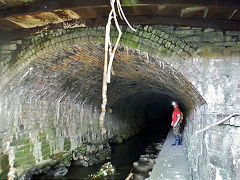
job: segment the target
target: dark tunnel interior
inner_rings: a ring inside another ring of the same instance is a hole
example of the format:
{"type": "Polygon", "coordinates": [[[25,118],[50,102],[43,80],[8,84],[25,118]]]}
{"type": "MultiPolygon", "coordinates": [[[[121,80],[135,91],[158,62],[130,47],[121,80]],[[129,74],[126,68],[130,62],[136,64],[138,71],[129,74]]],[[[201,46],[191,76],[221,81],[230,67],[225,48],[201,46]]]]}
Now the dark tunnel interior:
{"type": "MultiPolygon", "coordinates": [[[[112,113],[119,117],[120,119],[129,117],[125,115],[132,114],[137,121],[141,122],[141,131],[132,137],[125,140],[120,144],[110,141],[111,151],[111,162],[117,170],[119,174],[109,178],[112,179],[122,179],[128,176],[130,170],[131,170],[133,163],[139,160],[140,156],[146,154],[145,149],[150,145],[154,143],[164,142],[165,139],[171,127],[171,117],[173,112],[172,101],[178,101],[179,107],[183,113],[187,112],[186,107],[179,101],[174,98],[162,94],[154,93],[150,96],[148,93],[143,96],[134,96],[123,98],[115,102],[112,106],[108,106],[108,110],[111,109],[112,113]]],[[[98,171],[103,163],[99,163],[101,164],[96,164],[90,167],[83,167],[72,165],[69,169],[69,173],[63,179],[74,179],[80,177],[85,178],[89,177],[87,176],[98,171]]],[[[44,175],[39,175],[34,177],[36,179],[54,179],[56,178],[44,175]]],[[[182,131],[184,126],[182,125],[182,131]]]]}
{"type": "Polygon", "coordinates": [[[147,106],[144,113],[145,113],[146,125],[144,129],[144,130],[149,133],[146,134],[152,134],[153,137],[157,138],[157,134],[161,134],[164,136],[167,134],[170,128],[171,120],[172,107],[164,102],[155,102],[148,105],[147,106]]]}
{"type": "MultiPolygon", "coordinates": [[[[164,135],[162,136],[166,136],[169,131],[171,127],[171,121],[173,109],[172,104],[171,106],[172,101],[169,100],[171,99],[165,99],[167,100],[154,102],[152,103],[147,105],[145,111],[144,110],[145,115],[146,125],[144,129],[145,131],[150,132],[147,134],[152,134],[152,136],[157,138],[157,135],[154,135],[155,133],[158,134],[158,133],[164,135]]],[[[179,105],[180,110],[185,114],[185,110],[183,106],[179,105]]],[[[184,126],[184,122],[183,121],[181,131],[182,131],[184,126]]]]}
{"type": "MultiPolygon", "coordinates": [[[[140,128],[141,126],[141,133],[144,133],[146,137],[148,137],[150,141],[158,141],[162,138],[165,138],[171,128],[172,114],[173,110],[172,102],[174,101],[178,103],[178,106],[185,116],[187,116],[187,107],[179,100],[170,96],[159,93],[153,93],[145,92],[138,95],[124,98],[118,101],[111,107],[113,111],[119,111],[115,113],[122,119],[126,118],[125,116],[130,113],[134,114],[134,118],[136,121],[141,123],[140,128]]],[[[185,124],[184,119],[181,126],[181,130],[182,132],[185,124]]]]}
{"type": "MultiPolygon", "coordinates": [[[[121,47],[120,46],[113,64],[115,75],[111,77],[111,82],[108,86],[107,99],[107,110],[104,123],[108,133],[113,135],[108,137],[107,141],[112,144],[112,158],[111,162],[117,167],[121,168],[127,166],[126,172],[128,172],[133,162],[138,160],[141,154],[143,154],[145,147],[152,143],[164,141],[171,127],[171,118],[173,110],[172,101],[178,102],[180,108],[186,117],[188,111],[201,101],[199,95],[188,81],[175,69],[168,64],[158,59],[148,56],[137,50],[121,47]],[[121,140],[121,144],[115,144],[111,142],[112,136],[123,136],[127,136],[121,140]]],[[[104,53],[102,44],[91,44],[86,44],[76,45],[70,48],[51,54],[41,58],[47,60],[47,65],[39,58],[32,62],[27,68],[20,72],[22,75],[20,80],[17,76],[12,82],[14,85],[12,89],[5,89],[6,94],[11,92],[11,94],[21,96],[22,101],[32,104],[41,102],[47,111],[47,115],[53,117],[57,129],[61,128],[73,136],[80,134],[83,141],[91,143],[91,137],[96,137],[88,135],[99,132],[99,120],[101,100],[102,75],[103,69],[102,61],[104,53]],[[74,126],[68,126],[67,122],[70,118],[74,123],[74,126]],[[94,49],[94,53],[90,53],[88,49],[94,49]],[[90,129],[94,133],[88,133],[90,129]]],[[[70,172],[67,178],[71,179],[79,177],[70,172]]],[[[52,129],[53,122],[50,122],[52,129]]],[[[85,172],[90,171],[85,168],[85,172]]]]}

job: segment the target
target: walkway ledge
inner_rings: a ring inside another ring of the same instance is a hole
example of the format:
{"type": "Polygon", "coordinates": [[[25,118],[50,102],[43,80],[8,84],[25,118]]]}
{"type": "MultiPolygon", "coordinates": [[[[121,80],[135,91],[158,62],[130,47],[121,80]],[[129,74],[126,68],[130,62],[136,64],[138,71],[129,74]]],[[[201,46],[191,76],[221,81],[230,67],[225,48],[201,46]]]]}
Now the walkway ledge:
{"type": "Polygon", "coordinates": [[[172,130],[170,130],[164,144],[162,149],[157,159],[153,169],[150,173],[150,177],[145,180],[192,180],[191,170],[190,165],[186,156],[185,151],[185,147],[183,146],[170,146],[175,142],[175,138],[173,134],[172,130]]]}

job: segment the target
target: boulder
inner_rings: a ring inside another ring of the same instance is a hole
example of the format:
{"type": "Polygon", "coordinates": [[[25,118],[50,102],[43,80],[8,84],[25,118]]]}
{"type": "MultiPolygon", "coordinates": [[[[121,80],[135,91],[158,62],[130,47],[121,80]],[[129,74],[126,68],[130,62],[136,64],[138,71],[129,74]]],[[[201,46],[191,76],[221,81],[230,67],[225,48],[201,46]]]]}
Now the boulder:
{"type": "Polygon", "coordinates": [[[133,176],[133,180],[144,180],[145,178],[146,177],[140,174],[134,174],[133,176]]]}
{"type": "Polygon", "coordinates": [[[59,167],[55,169],[51,169],[45,173],[49,176],[62,177],[66,175],[68,173],[68,169],[67,168],[63,166],[64,167],[59,167]]]}

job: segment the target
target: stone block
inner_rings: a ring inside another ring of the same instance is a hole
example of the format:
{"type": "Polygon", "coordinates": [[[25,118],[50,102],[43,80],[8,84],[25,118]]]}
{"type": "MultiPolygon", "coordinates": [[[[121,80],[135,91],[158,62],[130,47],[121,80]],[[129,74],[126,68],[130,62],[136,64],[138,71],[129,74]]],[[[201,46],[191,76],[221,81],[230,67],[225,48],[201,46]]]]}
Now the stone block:
{"type": "Polygon", "coordinates": [[[171,44],[170,42],[166,42],[165,47],[168,48],[172,45],[171,44]]]}
{"type": "Polygon", "coordinates": [[[202,34],[202,31],[199,31],[190,29],[188,30],[176,30],[175,29],[174,34],[178,35],[185,36],[197,35],[202,34]]]}
{"type": "Polygon", "coordinates": [[[216,173],[216,179],[220,179],[225,180],[226,179],[230,179],[230,175],[231,177],[233,173],[230,169],[230,171],[225,169],[226,168],[217,168],[216,173]]]}
{"type": "MultiPolygon", "coordinates": [[[[237,116],[233,118],[233,125],[239,127],[240,127],[240,116],[237,116]]],[[[230,122],[230,124],[231,124],[231,123],[230,122]]]]}
{"type": "Polygon", "coordinates": [[[216,167],[210,164],[207,164],[206,166],[206,170],[208,173],[207,177],[209,177],[206,179],[215,179],[216,177],[216,167]]]}
{"type": "Polygon", "coordinates": [[[210,131],[212,132],[208,132],[206,136],[208,138],[206,139],[207,147],[208,149],[220,152],[222,152],[223,148],[223,134],[221,133],[210,131]]]}
{"type": "Polygon", "coordinates": [[[142,37],[143,35],[143,31],[139,31],[139,34],[138,35],[142,37]]]}
{"type": "Polygon", "coordinates": [[[164,39],[168,40],[169,36],[169,34],[165,34],[163,37],[163,39],[164,39]]]}
{"type": "Polygon", "coordinates": [[[165,30],[174,30],[174,27],[173,26],[165,25],[155,25],[154,27],[158,29],[165,30]]]}
{"type": "Polygon", "coordinates": [[[0,51],[12,51],[17,49],[17,45],[15,44],[9,44],[7,45],[0,45],[0,51]]]}
{"type": "Polygon", "coordinates": [[[189,36],[183,39],[187,42],[201,42],[202,40],[200,36],[189,36]]]}
{"type": "Polygon", "coordinates": [[[169,48],[170,48],[170,50],[174,51],[174,50],[176,46],[172,44],[169,48]]]}
{"type": "Polygon", "coordinates": [[[229,47],[239,47],[239,43],[237,42],[218,42],[213,44],[216,46],[229,47]]]}
{"type": "Polygon", "coordinates": [[[217,42],[221,42],[225,41],[225,37],[224,37],[222,32],[213,32],[205,34],[203,36],[203,42],[215,42],[213,43],[217,42]]]}
{"type": "Polygon", "coordinates": [[[221,167],[219,168],[224,168],[224,164],[225,165],[223,161],[224,161],[223,158],[223,156],[220,156],[213,153],[209,153],[208,158],[209,162],[214,166],[221,167]]]}
{"type": "Polygon", "coordinates": [[[30,141],[29,137],[22,137],[17,139],[15,138],[14,137],[11,143],[11,146],[26,145],[27,145],[31,142],[30,141]]]}
{"type": "Polygon", "coordinates": [[[232,36],[237,35],[237,36],[240,35],[240,31],[226,31],[225,34],[228,35],[232,36]]]}
{"type": "Polygon", "coordinates": [[[162,38],[163,38],[166,33],[162,31],[161,32],[160,31],[158,35],[162,38]]]}
{"type": "Polygon", "coordinates": [[[0,132],[0,142],[1,142],[4,136],[4,133],[2,132],[0,132]]]}
{"type": "Polygon", "coordinates": [[[232,36],[225,36],[225,40],[228,42],[232,42],[233,40],[232,36]]]}
{"type": "Polygon", "coordinates": [[[177,53],[179,54],[179,55],[183,53],[183,49],[179,49],[177,53]]]}
{"type": "Polygon", "coordinates": [[[152,33],[153,27],[151,26],[148,27],[148,32],[152,33]]]}
{"type": "Polygon", "coordinates": [[[21,167],[27,165],[34,165],[35,164],[35,160],[33,155],[27,155],[25,156],[20,158],[16,158],[14,161],[14,167],[21,167]]]}
{"type": "Polygon", "coordinates": [[[65,138],[64,141],[64,151],[69,151],[71,148],[71,141],[67,138],[65,138]]]}
{"type": "Polygon", "coordinates": [[[235,175],[236,173],[235,177],[236,179],[240,179],[240,167],[236,167],[235,170],[235,175]]]}
{"type": "Polygon", "coordinates": [[[8,179],[8,176],[7,176],[10,169],[9,161],[9,157],[8,154],[2,153],[0,155],[0,179],[8,179]]]}
{"type": "Polygon", "coordinates": [[[204,33],[207,33],[215,31],[214,29],[210,28],[206,28],[205,30],[204,28],[204,33]]]}
{"type": "Polygon", "coordinates": [[[203,179],[201,180],[209,179],[208,168],[207,164],[208,164],[205,156],[199,156],[198,161],[197,167],[198,175],[197,173],[198,178],[203,179]]]}

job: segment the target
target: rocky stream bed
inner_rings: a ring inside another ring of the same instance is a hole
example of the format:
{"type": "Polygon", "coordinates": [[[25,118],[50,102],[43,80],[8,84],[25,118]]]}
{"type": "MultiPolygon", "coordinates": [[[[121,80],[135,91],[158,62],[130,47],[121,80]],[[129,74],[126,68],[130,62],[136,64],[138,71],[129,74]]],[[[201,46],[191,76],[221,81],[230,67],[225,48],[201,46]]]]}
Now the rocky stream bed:
{"type": "Polygon", "coordinates": [[[154,131],[148,131],[147,133],[144,131],[128,139],[121,139],[121,141],[95,143],[87,144],[79,148],[77,152],[73,153],[69,162],[70,163],[61,162],[52,166],[48,166],[28,173],[27,179],[35,179],[42,180],[49,179],[68,180],[72,179],[85,180],[97,179],[110,180],[123,180],[127,178],[131,172],[132,174],[130,179],[137,180],[142,180],[148,177],[150,172],[153,168],[157,154],[161,151],[165,136],[165,134],[154,131]],[[99,172],[103,165],[108,162],[111,163],[114,169],[114,173],[110,175],[104,176],[100,176],[97,178],[92,177],[99,172]]]}

